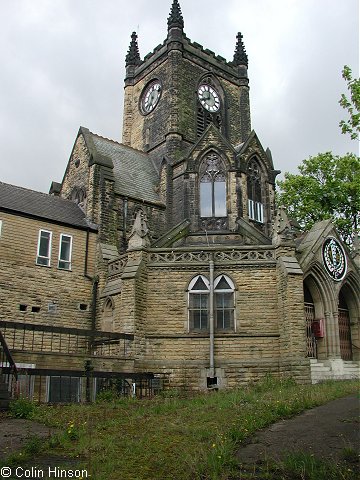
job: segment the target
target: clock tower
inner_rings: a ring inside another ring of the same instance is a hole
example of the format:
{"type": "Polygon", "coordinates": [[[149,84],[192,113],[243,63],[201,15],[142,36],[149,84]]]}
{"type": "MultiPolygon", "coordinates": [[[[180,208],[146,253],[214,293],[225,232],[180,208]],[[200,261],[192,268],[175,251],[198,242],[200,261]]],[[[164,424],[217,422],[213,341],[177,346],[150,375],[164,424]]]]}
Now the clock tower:
{"type": "Polygon", "coordinates": [[[124,104],[123,144],[146,153],[157,167],[163,189],[162,199],[166,205],[167,226],[170,228],[186,219],[190,219],[190,232],[238,232],[240,218],[246,218],[254,228],[269,236],[274,210],[274,184],[276,175],[270,153],[264,151],[255,133],[251,131],[249,96],[248,60],[241,33],[237,34],[233,59],[229,61],[188,38],[184,32],[184,21],[178,0],[173,0],[167,23],[168,29],[166,40],[141,60],[139,52],[136,32],[132,33],[130,46],[126,58],[126,70],[124,104]]]}
{"type": "Polygon", "coordinates": [[[238,35],[234,59],[230,62],[192,41],[184,34],[184,22],[178,1],[174,0],[168,20],[168,31],[167,38],[142,60],[139,53],[136,33],[132,34],[130,46],[126,59],[125,100],[123,132],[123,143],[137,149],[153,153],[155,157],[160,151],[175,161],[184,150],[194,144],[211,122],[231,144],[235,145],[244,142],[250,132],[249,91],[247,72],[247,57],[240,33],[238,35]]]}

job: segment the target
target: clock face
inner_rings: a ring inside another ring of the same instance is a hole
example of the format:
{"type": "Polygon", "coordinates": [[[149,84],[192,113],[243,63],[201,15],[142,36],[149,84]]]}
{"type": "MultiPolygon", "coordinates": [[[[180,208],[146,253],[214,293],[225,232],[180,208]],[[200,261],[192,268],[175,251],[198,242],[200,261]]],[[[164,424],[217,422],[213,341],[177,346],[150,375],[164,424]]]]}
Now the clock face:
{"type": "Polygon", "coordinates": [[[344,251],[340,244],[339,244],[335,238],[329,237],[331,238],[326,239],[323,245],[323,259],[325,267],[328,273],[333,279],[337,281],[341,281],[345,276],[347,267],[346,258],[344,251]]]}
{"type": "Polygon", "coordinates": [[[156,80],[152,82],[147,86],[143,92],[141,99],[141,108],[143,113],[146,114],[150,113],[156,106],[160,98],[161,92],[161,86],[160,82],[156,80]]]}
{"type": "Polygon", "coordinates": [[[213,87],[204,83],[199,86],[198,91],[198,97],[200,102],[204,108],[210,112],[215,112],[219,110],[220,106],[220,100],[219,95],[213,87]]]}

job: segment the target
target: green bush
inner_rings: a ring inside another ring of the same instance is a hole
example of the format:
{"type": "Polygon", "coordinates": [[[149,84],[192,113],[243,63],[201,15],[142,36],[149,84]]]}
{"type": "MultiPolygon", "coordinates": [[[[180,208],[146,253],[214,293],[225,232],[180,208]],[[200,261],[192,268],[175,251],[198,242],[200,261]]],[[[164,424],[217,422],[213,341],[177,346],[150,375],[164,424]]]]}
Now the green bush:
{"type": "Polygon", "coordinates": [[[12,401],[9,406],[9,411],[11,416],[17,418],[23,418],[28,419],[32,418],[36,408],[34,402],[25,397],[20,397],[17,399],[12,401]]]}

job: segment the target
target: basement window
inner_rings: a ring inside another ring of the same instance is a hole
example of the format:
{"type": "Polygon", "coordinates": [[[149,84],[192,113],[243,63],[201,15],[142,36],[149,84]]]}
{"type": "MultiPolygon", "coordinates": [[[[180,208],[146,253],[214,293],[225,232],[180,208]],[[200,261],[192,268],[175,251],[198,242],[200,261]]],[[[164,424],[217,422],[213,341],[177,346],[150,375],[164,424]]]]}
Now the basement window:
{"type": "Polygon", "coordinates": [[[212,389],[214,389],[218,387],[218,381],[217,377],[207,377],[207,388],[212,389]]]}

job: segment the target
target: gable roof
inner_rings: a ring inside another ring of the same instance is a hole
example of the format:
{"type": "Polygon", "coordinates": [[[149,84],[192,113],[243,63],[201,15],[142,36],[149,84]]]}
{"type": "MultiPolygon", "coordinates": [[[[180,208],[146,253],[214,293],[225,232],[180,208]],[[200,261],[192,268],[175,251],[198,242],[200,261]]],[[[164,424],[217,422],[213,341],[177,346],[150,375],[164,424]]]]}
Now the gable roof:
{"type": "Polygon", "coordinates": [[[94,225],[87,222],[86,218],[84,213],[78,205],[72,201],[40,192],[0,182],[0,210],[4,210],[13,213],[17,213],[57,223],[70,225],[75,227],[96,229],[94,225]]]}
{"type": "Polygon", "coordinates": [[[188,152],[187,156],[196,159],[206,150],[213,148],[222,152],[228,157],[230,161],[234,157],[236,152],[233,147],[220,131],[213,123],[210,123],[202,134],[188,152]]]}
{"type": "Polygon", "coordinates": [[[246,141],[236,146],[235,148],[237,155],[240,159],[240,166],[242,171],[246,172],[246,163],[249,158],[256,152],[261,159],[268,172],[269,177],[269,181],[275,185],[276,176],[282,171],[274,169],[273,161],[271,153],[269,149],[265,151],[255,131],[252,130],[246,141]]]}
{"type": "Polygon", "coordinates": [[[160,197],[157,191],[159,180],[159,175],[151,158],[145,153],[122,144],[110,139],[97,135],[82,127],[80,131],[84,136],[86,142],[92,155],[92,161],[112,170],[112,177],[115,182],[115,193],[121,195],[151,203],[162,204],[160,197]]]}

